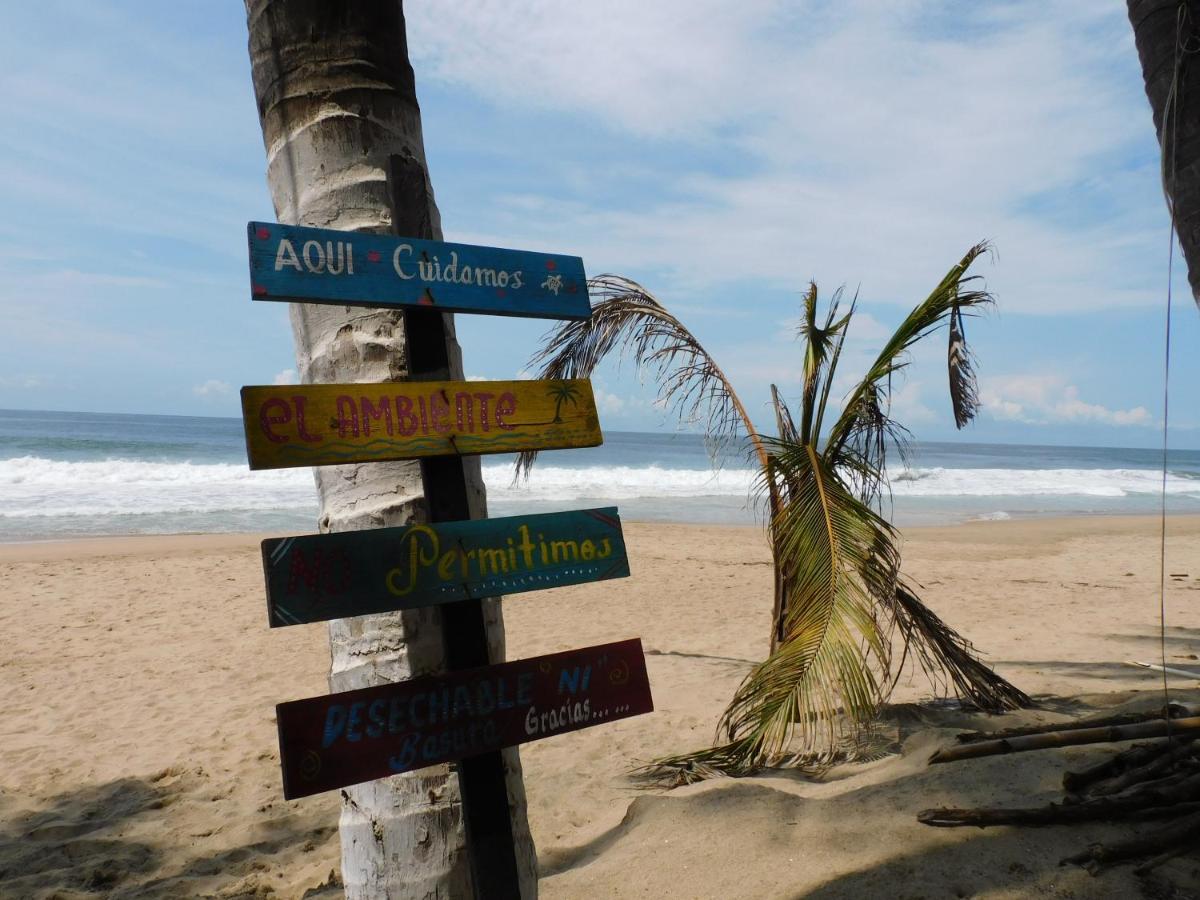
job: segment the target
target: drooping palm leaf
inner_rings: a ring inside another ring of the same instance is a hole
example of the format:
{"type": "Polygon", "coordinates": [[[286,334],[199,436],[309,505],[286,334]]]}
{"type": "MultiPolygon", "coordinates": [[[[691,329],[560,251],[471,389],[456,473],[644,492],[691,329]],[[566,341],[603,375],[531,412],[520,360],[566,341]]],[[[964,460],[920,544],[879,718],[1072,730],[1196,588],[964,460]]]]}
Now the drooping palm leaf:
{"type": "MultiPolygon", "coordinates": [[[[840,466],[853,471],[860,480],[860,496],[876,501],[885,487],[887,454],[894,447],[904,458],[910,433],[890,417],[891,380],[909,364],[909,351],[915,343],[955,319],[960,323],[965,311],[991,304],[994,299],[986,291],[975,287],[980,277],[965,275],[971,264],[990,248],[985,242],[971,247],[959,263],[950,270],[930,295],[909,314],[880,352],[863,379],[848,397],[841,414],[831,429],[823,452],[840,466]]],[[[965,341],[961,341],[950,363],[951,394],[964,398],[974,397],[974,373],[965,341]]],[[[969,414],[959,426],[965,425],[976,410],[972,402],[961,407],[969,414]]]]}
{"type": "MultiPolygon", "coordinates": [[[[920,601],[910,587],[901,581],[896,586],[892,611],[904,645],[915,657],[918,664],[930,680],[936,682],[947,679],[955,695],[978,709],[997,712],[1031,706],[1033,701],[1022,691],[996,674],[979,659],[973,645],[950,627],[920,601]]],[[[903,669],[902,665],[896,667],[897,677],[903,669]]]]}
{"type": "Polygon", "coordinates": [[[948,364],[950,393],[956,426],[960,430],[974,418],[979,405],[976,383],[971,355],[965,339],[961,309],[956,305],[951,314],[949,326],[948,364]]]}
{"type": "MultiPolygon", "coordinates": [[[[616,348],[632,358],[637,366],[650,368],[659,384],[658,403],[665,408],[675,408],[684,423],[702,423],[713,454],[741,431],[751,440],[762,466],[766,463],[765,452],[751,420],[727,377],[691,332],[654,297],[634,281],[615,275],[602,275],[588,280],[593,312],[587,320],[563,322],[546,336],[543,349],[529,362],[541,379],[589,378],[598,364],[616,348]]],[[[520,453],[517,465],[517,476],[528,476],[538,455],[534,451],[520,453]]]]}

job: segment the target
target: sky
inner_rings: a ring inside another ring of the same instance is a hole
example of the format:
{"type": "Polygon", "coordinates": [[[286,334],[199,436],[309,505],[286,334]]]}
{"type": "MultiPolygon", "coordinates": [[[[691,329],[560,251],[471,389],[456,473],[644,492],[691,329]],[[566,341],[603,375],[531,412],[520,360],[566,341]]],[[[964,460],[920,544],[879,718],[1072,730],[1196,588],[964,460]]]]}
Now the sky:
{"type": "MultiPolygon", "coordinates": [[[[795,333],[800,297],[811,279],[826,298],[840,286],[859,299],[842,367],[846,389],[892,330],[972,244],[987,239],[995,250],[974,265],[997,300],[994,312],[968,323],[984,405],[974,426],[955,433],[946,385],[944,336],[920,346],[896,391],[893,412],[919,439],[1142,446],[1161,443],[1169,227],[1158,175],[1158,147],[1124,3],[1110,0],[820,2],[629,0],[409,1],[406,11],[430,171],[447,241],[581,255],[589,274],[618,273],[639,281],[689,326],[735,383],[757,422],[769,426],[769,384],[796,398],[802,354],[795,333]]],[[[240,2],[44,2],[12,6],[0,38],[0,319],[0,408],[237,416],[237,388],[295,378],[287,308],[249,299],[244,223],[273,219],[240,2]]],[[[1172,447],[1200,448],[1199,317],[1175,253],[1170,423],[1172,447]]],[[[521,378],[548,325],[543,321],[460,315],[457,323],[468,377],[521,378]]],[[[674,429],[677,421],[655,405],[654,383],[627,366],[606,365],[593,379],[604,428],[622,430],[674,429]]]]}

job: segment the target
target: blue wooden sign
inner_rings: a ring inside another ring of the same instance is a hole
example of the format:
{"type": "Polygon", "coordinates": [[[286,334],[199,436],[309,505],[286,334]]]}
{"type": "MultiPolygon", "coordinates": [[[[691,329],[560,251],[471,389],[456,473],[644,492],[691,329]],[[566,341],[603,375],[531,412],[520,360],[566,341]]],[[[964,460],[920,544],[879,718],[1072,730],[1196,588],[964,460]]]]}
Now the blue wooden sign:
{"type": "Polygon", "coordinates": [[[616,507],[469,521],[459,521],[265,540],[262,545],[270,624],[277,627],[590,582],[629,576],[629,566],[616,507]]]}
{"type": "Polygon", "coordinates": [[[257,300],[382,307],[430,306],[448,311],[562,319],[588,319],[590,309],[583,263],[579,257],[270,223],[249,222],[248,235],[252,298],[257,300]]]}

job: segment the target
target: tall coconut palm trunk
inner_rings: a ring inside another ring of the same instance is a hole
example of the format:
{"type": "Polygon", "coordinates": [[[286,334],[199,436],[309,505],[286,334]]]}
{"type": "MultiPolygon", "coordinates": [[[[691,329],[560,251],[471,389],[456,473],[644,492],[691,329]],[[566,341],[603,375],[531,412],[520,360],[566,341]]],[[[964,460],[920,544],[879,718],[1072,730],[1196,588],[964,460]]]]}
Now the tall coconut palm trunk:
{"type": "MultiPolygon", "coordinates": [[[[441,238],[440,222],[427,175],[413,71],[408,61],[404,17],[400,0],[246,0],[253,79],[268,161],[267,176],[278,220],[286,224],[441,238]]],[[[348,898],[466,897],[472,895],[457,783],[448,767],[440,766],[345,789],[341,819],[342,875],[348,898]]],[[[295,303],[290,308],[299,378],[305,383],[398,381],[409,377],[413,354],[406,345],[403,313],[295,303]]],[[[341,691],[404,679],[443,668],[444,652],[438,608],[331,621],[331,690],[341,691]]],[[[322,531],[343,531],[405,524],[426,519],[419,464],[405,461],[315,468],[322,531]]],[[[536,896],[536,861],[526,819],[519,758],[513,749],[505,751],[506,775],[523,897],[536,896]]],[[[464,465],[472,518],[487,514],[478,458],[465,458],[464,465]]],[[[486,611],[491,659],[503,659],[503,631],[498,602],[489,601],[486,611]]],[[[451,315],[443,316],[448,368],[440,377],[464,377],[451,315]]]]}
{"type": "Polygon", "coordinates": [[[1145,87],[1163,154],[1163,182],[1168,205],[1172,212],[1173,222],[1187,266],[1193,296],[1200,304],[1200,54],[1200,4],[1192,0],[1128,0],[1128,11],[1143,72],[1145,87]]]}

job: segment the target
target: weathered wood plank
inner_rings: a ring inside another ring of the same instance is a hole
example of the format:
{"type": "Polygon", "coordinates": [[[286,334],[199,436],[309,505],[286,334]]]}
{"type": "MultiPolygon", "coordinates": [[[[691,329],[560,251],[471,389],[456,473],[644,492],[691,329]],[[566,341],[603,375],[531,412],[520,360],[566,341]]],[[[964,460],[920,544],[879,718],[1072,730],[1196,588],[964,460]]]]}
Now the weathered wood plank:
{"type": "Polygon", "coordinates": [[[653,705],[640,638],[280,704],[276,708],[285,798],[292,799],[466,757],[653,711],[653,705]]]}
{"type": "Polygon", "coordinates": [[[590,313],[585,271],[580,257],[391,236],[257,222],[247,224],[252,298],[256,300],[387,307],[432,306],[445,311],[563,319],[587,319],[590,313]]]}
{"type": "Polygon", "coordinates": [[[278,627],[556,587],[629,576],[629,567],[617,508],[606,508],[271,539],[262,542],[270,625],[278,627]]]}
{"type": "Polygon", "coordinates": [[[406,459],[434,456],[501,453],[600,445],[602,439],[592,389],[587,379],[482,382],[413,382],[243,387],[241,396],[250,469],[264,469],[406,459]]]}

